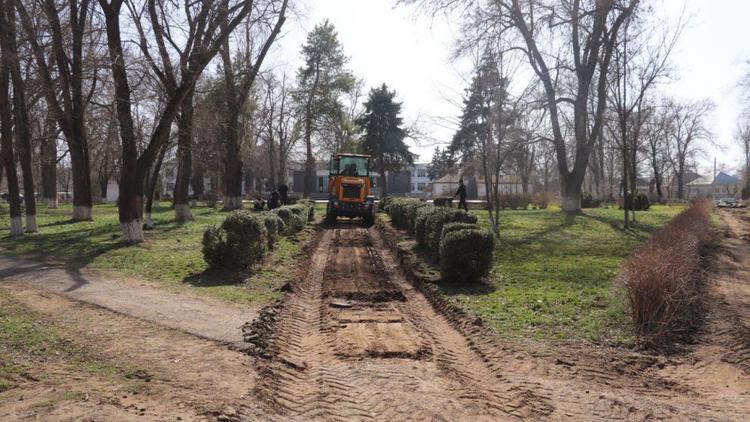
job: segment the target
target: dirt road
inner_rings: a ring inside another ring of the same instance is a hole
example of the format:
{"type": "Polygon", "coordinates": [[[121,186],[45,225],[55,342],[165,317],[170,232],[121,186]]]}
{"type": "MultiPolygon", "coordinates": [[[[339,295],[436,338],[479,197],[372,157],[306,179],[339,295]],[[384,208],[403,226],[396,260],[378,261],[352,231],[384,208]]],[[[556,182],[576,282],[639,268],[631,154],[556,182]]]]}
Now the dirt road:
{"type": "Polygon", "coordinates": [[[497,420],[520,419],[555,420],[641,420],[645,419],[738,420],[750,410],[747,393],[738,389],[749,385],[746,378],[735,386],[738,398],[727,407],[718,397],[667,379],[658,371],[669,366],[669,361],[624,351],[602,352],[592,348],[551,349],[504,344],[450,317],[407,282],[378,231],[340,224],[325,232],[311,259],[310,271],[293,286],[283,305],[268,350],[271,357],[260,369],[261,377],[255,392],[265,411],[282,419],[305,420],[497,420]]]}
{"type": "Polygon", "coordinates": [[[138,318],[204,338],[232,344],[241,345],[242,339],[240,328],[246,321],[254,319],[257,315],[257,310],[249,307],[234,306],[220,301],[169,292],[134,280],[113,278],[91,271],[69,270],[65,267],[39,262],[6,257],[0,257],[0,282],[4,285],[20,285],[59,294],[71,299],[77,300],[103,307],[112,311],[138,318]]]}

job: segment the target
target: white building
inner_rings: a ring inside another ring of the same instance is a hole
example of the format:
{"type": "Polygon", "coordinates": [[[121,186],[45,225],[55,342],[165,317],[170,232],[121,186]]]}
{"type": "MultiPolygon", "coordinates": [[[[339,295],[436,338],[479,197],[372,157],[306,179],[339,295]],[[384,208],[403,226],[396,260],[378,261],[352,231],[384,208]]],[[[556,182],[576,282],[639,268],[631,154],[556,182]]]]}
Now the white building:
{"type": "MultiPolygon", "coordinates": [[[[444,196],[453,196],[456,192],[459,186],[459,180],[463,177],[467,190],[468,198],[478,198],[482,199],[486,198],[486,189],[484,177],[480,176],[470,177],[466,175],[462,176],[457,173],[453,173],[442,177],[432,183],[432,193],[433,197],[444,196]]],[[[498,184],[498,189],[501,194],[523,194],[523,186],[520,177],[516,175],[501,175],[498,184]]],[[[527,187],[527,194],[533,194],[533,184],[529,183],[527,187]]]]}

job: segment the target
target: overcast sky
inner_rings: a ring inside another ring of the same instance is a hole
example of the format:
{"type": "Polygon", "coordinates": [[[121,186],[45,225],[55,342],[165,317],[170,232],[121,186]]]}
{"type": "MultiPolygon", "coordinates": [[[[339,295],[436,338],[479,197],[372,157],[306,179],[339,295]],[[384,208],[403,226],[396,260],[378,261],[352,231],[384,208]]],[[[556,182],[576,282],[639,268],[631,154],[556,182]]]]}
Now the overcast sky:
{"type": "MultiPolygon", "coordinates": [[[[451,52],[458,25],[444,18],[429,18],[408,7],[394,7],[395,0],[307,0],[297,18],[290,19],[278,47],[289,62],[277,64],[294,71],[300,65],[299,52],[307,33],[317,24],[328,18],[335,26],[346,53],[350,58],[349,68],[364,81],[367,88],[386,82],[395,91],[403,105],[406,122],[418,121],[427,136],[412,148],[420,155],[419,161],[428,161],[436,143],[448,144],[454,131],[456,118],[460,113],[460,100],[470,69],[465,62],[451,61],[451,52]]],[[[689,23],[673,56],[676,71],[674,80],[665,90],[676,97],[690,99],[710,98],[717,106],[710,125],[715,136],[715,145],[707,145],[701,167],[709,172],[716,156],[720,166],[731,171],[739,167],[742,154],[734,139],[740,104],[736,86],[746,67],[744,63],[750,54],[747,42],[750,37],[750,26],[746,23],[750,12],[750,2],[743,0],[663,0],[657,5],[667,16],[677,19],[685,8],[689,17],[689,23]]]]}

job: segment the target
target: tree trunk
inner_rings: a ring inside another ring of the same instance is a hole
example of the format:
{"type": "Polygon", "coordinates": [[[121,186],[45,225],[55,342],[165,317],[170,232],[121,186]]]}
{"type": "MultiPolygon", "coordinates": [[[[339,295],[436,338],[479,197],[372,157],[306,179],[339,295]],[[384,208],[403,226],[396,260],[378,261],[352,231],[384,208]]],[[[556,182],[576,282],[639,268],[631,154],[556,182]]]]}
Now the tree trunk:
{"type": "MultiPolygon", "coordinates": [[[[625,229],[629,228],[629,219],[628,200],[628,196],[629,192],[628,185],[629,180],[628,171],[629,167],[628,162],[628,155],[627,148],[623,142],[622,152],[623,158],[622,192],[623,190],[623,213],[624,211],[623,222],[625,229]]],[[[632,208],[634,198],[631,197],[630,202],[632,208]]]]}
{"type": "MultiPolygon", "coordinates": [[[[148,230],[152,230],[154,225],[152,217],[152,212],[155,194],[156,194],[159,181],[159,174],[166,152],[169,148],[168,143],[165,143],[157,158],[149,172],[146,188],[146,198],[145,211],[144,228],[148,230]]],[[[164,136],[169,137],[169,132],[164,136]]]]}
{"type": "Polygon", "coordinates": [[[281,183],[277,183],[276,176],[276,158],[275,145],[273,133],[273,129],[269,124],[269,136],[268,140],[269,144],[269,155],[270,173],[269,177],[270,189],[272,192],[277,190],[281,183]]]}
{"type": "Polygon", "coordinates": [[[305,171],[303,193],[303,197],[306,198],[310,197],[311,188],[314,182],[315,174],[315,160],[313,155],[311,138],[312,134],[312,117],[309,110],[305,117],[305,136],[306,154],[305,171]]]}
{"type": "Polygon", "coordinates": [[[379,160],[379,165],[381,184],[381,197],[383,197],[387,196],[388,192],[387,177],[386,173],[385,166],[382,159],[379,160]]]}
{"type": "Polygon", "coordinates": [[[47,207],[53,209],[57,208],[57,163],[56,122],[49,112],[46,120],[44,133],[40,143],[41,184],[43,197],[47,207]]]}
{"type": "Polygon", "coordinates": [[[230,124],[227,128],[226,145],[225,170],[225,188],[224,203],[223,210],[228,211],[242,209],[242,166],[239,133],[239,119],[238,112],[232,112],[230,116],[230,124]]]}
{"type": "MultiPolygon", "coordinates": [[[[3,52],[3,64],[0,68],[0,103],[0,155],[5,169],[8,188],[8,193],[10,224],[10,233],[12,236],[23,235],[23,230],[22,213],[18,181],[14,159],[13,144],[12,122],[9,91],[9,67],[6,65],[8,61],[7,53],[3,52]]],[[[4,13],[2,1],[0,0],[0,13],[4,13]]]]}
{"type": "Polygon", "coordinates": [[[560,181],[562,188],[561,210],[564,212],[579,212],[581,208],[582,181],[578,181],[579,177],[574,177],[571,175],[566,175],[566,177],[561,177],[560,181]]]}
{"type": "Polygon", "coordinates": [[[181,114],[178,124],[177,172],[175,186],[173,195],[174,201],[174,210],[176,220],[182,222],[192,220],[193,218],[189,205],[189,193],[190,175],[192,167],[192,130],[194,109],[193,106],[193,90],[191,90],[184,100],[181,109],[181,114]]]}
{"type": "Polygon", "coordinates": [[[32,166],[31,134],[25,95],[25,84],[23,80],[17,49],[15,23],[15,8],[10,3],[7,12],[7,31],[4,37],[5,50],[3,54],[9,56],[5,64],[9,64],[13,90],[13,105],[15,129],[17,142],[18,156],[20,160],[23,178],[24,197],[26,216],[26,232],[37,232],[36,211],[36,202],[32,166]]]}
{"type": "Polygon", "coordinates": [[[88,150],[86,143],[84,131],[80,127],[75,138],[79,141],[68,143],[70,152],[73,184],[73,221],[92,221],[92,207],[93,203],[91,191],[90,168],[88,150]]]}
{"type": "Polygon", "coordinates": [[[196,168],[192,170],[191,184],[193,191],[193,199],[203,199],[205,191],[204,180],[204,175],[203,170],[199,168],[196,168]]]}

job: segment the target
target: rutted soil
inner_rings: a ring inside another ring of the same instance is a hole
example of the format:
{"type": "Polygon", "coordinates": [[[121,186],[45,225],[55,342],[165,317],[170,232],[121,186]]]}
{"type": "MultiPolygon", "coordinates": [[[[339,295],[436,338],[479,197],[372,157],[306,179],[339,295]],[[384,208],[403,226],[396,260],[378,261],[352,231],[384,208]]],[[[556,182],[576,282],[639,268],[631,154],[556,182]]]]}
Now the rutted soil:
{"type": "Polygon", "coordinates": [[[328,420],[369,419],[465,419],[494,420],[511,417],[542,417],[549,414],[550,408],[543,397],[538,397],[532,392],[534,386],[488,379],[488,367],[472,350],[467,339],[452,328],[446,320],[435,312],[426,299],[400,276],[395,263],[377,239],[376,233],[356,226],[342,226],[324,231],[307,275],[295,285],[283,308],[270,346],[272,358],[264,368],[256,393],[263,398],[268,411],[283,418],[328,420]]]}
{"type": "Polygon", "coordinates": [[[14,380],[15,387],[0,394],[0,420],[78,421],[145,420],[149,421],[234,420],[240,414],[257,415],[248,398],[258,376],[245,353],[229,350],[224,344],[200,338],[56,295],[15,285],[5,290],[12,298],[40,315],[40,323],[52,324],[72,350],[82,350],[86,357],[51,349],[44,358],[32,358],[24,372],[14,380]]]}
{"type": "MultiPolygon", "coordinates": [[[[291,286],[292,290],[272,312],[273,328],[266,333],[264,356],[259,369],[261,376],[254,393],[268,417],[280,420],[494,420],[525,419],[548,420],[634,420],[657,419],[698,420],[742,420],[750,411],[750,384],[743,374],[726,386],[710,385],[708,391],[670,371],[687,366],[684,359],[650,356],[623,350],[603,350],[594,346],[549,347],[503,342],[479,321],[457,309],[399,265],[389,230],[341,224],[322,232],[319,242],[311,255],[308,270],[291,286]],[[730,393],[730,401],[719,399],[724,393],[730,393]]],[[[727,380],[724,373],[710,378],[727,380]]]]}

